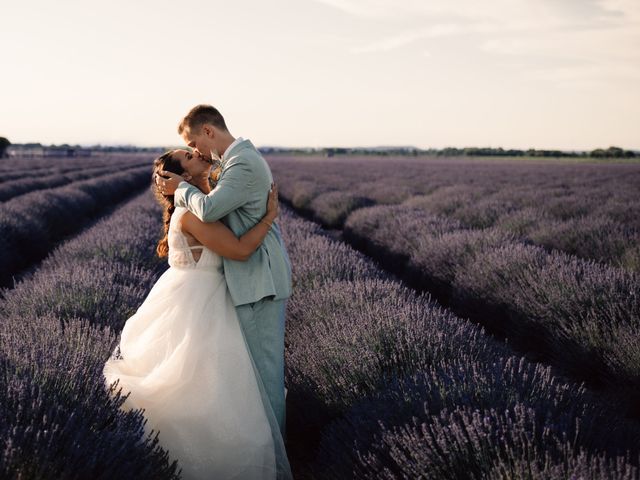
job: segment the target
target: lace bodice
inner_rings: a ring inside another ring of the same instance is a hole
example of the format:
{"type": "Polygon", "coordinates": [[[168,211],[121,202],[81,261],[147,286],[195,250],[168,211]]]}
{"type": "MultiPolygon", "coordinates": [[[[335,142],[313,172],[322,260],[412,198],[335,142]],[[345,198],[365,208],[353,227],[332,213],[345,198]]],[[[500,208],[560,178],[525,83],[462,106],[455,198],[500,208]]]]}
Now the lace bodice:
{"type": "Polygon", "coordinates": [[[180,268],[191,268],[222,269],[222,258],[216,253],[202,245],[189,245],[189,241],[186,235],[181,231],[180,224],[180,217],[187,212],[187,208],[177,206],[171,217],[168,234],[168,262],[171,267],[180,268]]]}

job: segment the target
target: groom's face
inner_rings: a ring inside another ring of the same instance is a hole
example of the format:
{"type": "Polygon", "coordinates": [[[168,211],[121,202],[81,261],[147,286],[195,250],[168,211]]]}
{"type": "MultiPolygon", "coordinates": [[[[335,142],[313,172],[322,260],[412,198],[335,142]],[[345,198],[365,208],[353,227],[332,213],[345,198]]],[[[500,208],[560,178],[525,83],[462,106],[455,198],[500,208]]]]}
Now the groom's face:
{"type": "Polygon", "coordinates": [[[188,128],[183,131],[182,137],[186,145],[195,150],[200,154],[200,156],[208,160],[211,160],[212,141],[207,135],[201,126],[198,130],[192,131],[188,128]]]}

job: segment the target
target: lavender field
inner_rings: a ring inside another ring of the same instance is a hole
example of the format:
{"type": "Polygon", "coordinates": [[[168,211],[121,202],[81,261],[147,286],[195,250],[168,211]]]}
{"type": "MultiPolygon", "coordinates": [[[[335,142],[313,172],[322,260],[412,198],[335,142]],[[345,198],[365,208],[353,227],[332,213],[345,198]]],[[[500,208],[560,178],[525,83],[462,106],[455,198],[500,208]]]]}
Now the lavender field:
{"type": "Polygon", "coordinates": [[[15,276],[46,256],[55,245],[69,235],[79,232],[82,228],[114,207],[148,184],[150,155],[139,156],[113,155],[96,159],[78,158],[60,158],[48,159],[48,168],[40,158],[27,158],[4,160],[2,168],[10,179],[4,178],[0,184],[0,287],[12,286],[15,276]]]}
{"type": "Polygon", "coordinates": [[[270,158],[283,197],[295,209],[330,229],[337,229],[341,237],[418,291],[426,291],[461,317],[468,318],[509,343],[532,360],[550,363],[572,378],[625,403],[625,412],[636,419],[640,416],[640,186],[640,163],[617,164],[448,158],[336,157],[270,158]]]}
{"type": "MultiPolygon", "coordinates": [[[[293,268],[294,293],[289,302],[286,331],[287,447],[296,479],[640,479],[640,393],[638,217],[640,165],[545,164],[412,159],[268,158],[286,204],[279,219],[293,268]]],[[[125,391],[113,397],[103,389],[102,366],[117,343],[123,326],[167,265],[154,254],[163,219],[148,190],[151,166],[124,163],[122,173],[102,171],[97,164],[86,168],[95,175],[20,195],[15,205],[35,205],[30,215],[20,212],[22,222],[4,220],[1,241],[12,249],[7,261],[16,270],[35,263],[33,270],[0,294],[0,478],[67,479],[178,479],[180,466],[156,442],[163,432],[147,432],[143,413],[119,411],[125,391]],[[40,230],[39,254],[30,256],[27,229],[40,230]],[[76,213],[85,221],[54,235],[49,232],[76,213]],[[28,258],[19,264],[17,251],[28,258]]],[[[8,208],[3,219],[17,218],[8,208]]]]}

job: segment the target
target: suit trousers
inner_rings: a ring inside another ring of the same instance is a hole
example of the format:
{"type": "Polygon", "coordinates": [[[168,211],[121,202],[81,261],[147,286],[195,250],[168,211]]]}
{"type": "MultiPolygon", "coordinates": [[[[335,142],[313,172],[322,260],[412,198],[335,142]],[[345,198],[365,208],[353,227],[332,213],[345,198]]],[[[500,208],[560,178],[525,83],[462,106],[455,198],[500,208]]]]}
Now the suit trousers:
{"type": "Polygon", "coordinates": [[[286,299],[274,300],[266,296],[257,302],[236,306],[238,317],[257,372],[260,376],[283,438],[285,438],[285,397],[284,374],[284,342],[286,299]]]}

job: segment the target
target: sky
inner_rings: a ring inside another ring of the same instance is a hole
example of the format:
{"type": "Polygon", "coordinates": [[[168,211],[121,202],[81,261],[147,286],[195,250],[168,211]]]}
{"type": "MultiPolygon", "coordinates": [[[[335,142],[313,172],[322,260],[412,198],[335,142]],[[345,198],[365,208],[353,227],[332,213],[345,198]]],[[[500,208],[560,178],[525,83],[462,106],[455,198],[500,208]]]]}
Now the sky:
{"type": "Polygon", "coordinates": [[[582,150],[612,146],[640,150],[640,0],[187,0],[31,1],[3,0],[0,36],[0,134],[14,143],[129,144],[144,146],[180,145],[176,126],[189,109],[199,103],[213,104],[222,112],[233,135],[249,138],[258,146],[410,146],[434,148],[469,146],[582,150]]]}

